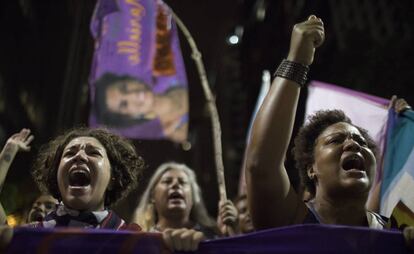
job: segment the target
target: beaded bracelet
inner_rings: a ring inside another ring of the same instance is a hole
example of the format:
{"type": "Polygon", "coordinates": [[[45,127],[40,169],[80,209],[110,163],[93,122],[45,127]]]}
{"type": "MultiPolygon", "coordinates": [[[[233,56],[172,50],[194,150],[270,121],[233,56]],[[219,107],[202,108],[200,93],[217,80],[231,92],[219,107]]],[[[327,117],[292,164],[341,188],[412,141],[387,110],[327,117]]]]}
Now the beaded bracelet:
{"type": "Polygon", "coordinates": [[[288,59],[283,59],[283,60],[277,69],[274,74],[274,76],[282,77],[293,81],[297,83],[302,87],[306,84],[307,78],[307,74],[309,70],[309,66],[299,63],[287,60],[288,59]]]}

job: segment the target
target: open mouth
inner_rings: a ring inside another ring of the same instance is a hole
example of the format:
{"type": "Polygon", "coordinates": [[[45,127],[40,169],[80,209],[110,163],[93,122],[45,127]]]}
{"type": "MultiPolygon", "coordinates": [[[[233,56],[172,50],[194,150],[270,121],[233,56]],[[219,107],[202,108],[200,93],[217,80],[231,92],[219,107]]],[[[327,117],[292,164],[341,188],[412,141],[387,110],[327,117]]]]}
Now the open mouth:
{"type": "Polygon", "coordinates": [[[69,185],[73,187],[85,187],[90,185],[91,181],[91,177],[89,171],[88,171],[85,169],[75,169],[69,172],[69,185]]]}
{"type": "Polygon", "coordinates": [[[352,170],[356,170],[365,171],[364,161],[365,161],[363,157],[360,155],[356,154],[352,154],[352,155],[345,157],[342,162],[342,167],[345,171],[352,170]]]}
{"type": "Polygon", "coordinates": [[[30,216],[30,221],[33,222],[37,221],[38,222],[42,222],[44,219],[44,214],[40,211],[34,211],[30,216]]]}
{"type": "Polygon", "coordinates": [[[184,200],[184,196],[178,192],[173,192],[169,194],[168,199],[171,200],[184,200]]]}

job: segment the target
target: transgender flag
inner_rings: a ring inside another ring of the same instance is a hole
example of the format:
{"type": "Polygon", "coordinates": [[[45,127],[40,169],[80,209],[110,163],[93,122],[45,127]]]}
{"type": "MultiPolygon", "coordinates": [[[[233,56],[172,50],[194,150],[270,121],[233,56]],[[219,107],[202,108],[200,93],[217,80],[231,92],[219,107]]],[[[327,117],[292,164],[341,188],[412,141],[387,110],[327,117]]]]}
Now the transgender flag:
{"type": "Polygon", "coordinates": [[[176,25],[172,19],[171,9],[161,0],[98,0],[91,23],[91,31],[95,41],[95,49],[90,77],[90,91],[92,108],[89,120],[90,127],[105,126],[114,132],[130,138],[143,139],[169,139],[176,142],[182,142],[187,139],[188,121],[188,97],[187,80],[178,38],[176,25]]]}
{"type": "MultiPolygon", "coordinates": [[[[319,110],[338,109],[343,110],[346,114],[353,122],[355,124],[367,130],[377,143],[381,151],[382,149],[385,135],[387,116],[388,114],[387,107],[389,100],[359,92],[349,89],[317,81],[311,81],[308,86],[308,95],[306,103],[306,109],[305,118],[319,110]]],[[[251,121],[253,122],[255,115],[270,87],[270,79],[264,77],[261,91],[257,103],[256,108],[251,121]]],[[[242,171],[239,186],[239,194],[245,193],[245,183],[244,174],[242,171]]],[[[381,177],[381,172],[379,169],[376,178],[376,183],[378,183],[381,177]]],[[[250,131],[249,131],[247,140],[249,140],[250,131]]],[[[381,165],[379,161],[377,165],[381,165]]]]}
{"type": "Polygon", "coordinates": [[[373,195],[376,195],[380,187],[380,211],[381,215],[391,218],[392,225],[401,228],[401,229],[408,225],[414,226],[414,116],[414,112],[410,110],[398,115],[397,115],[393,109],[387,110],[385,105],[389,104],[387,100],[346,89],[323,83],[313,81],[309,86],[309,96],[307,102],[307,116],[318,109],[342,109],[352,120],[357,125],[367,129],[370,134],[378,144],[381,151],[378,166],[381,170],[377,170],[376,181],[374,184],[373,195]]]}
{"type": "MultiPolygon", "coordinates": [[[[385,139],[386,125],[388,114],[387,108],[389,103],[389,100],[367,94],[349,89],[317,81],[311,81],[308,87],[308,96],[306,104],[306,117],[314,113],[319,110],[341,109],[351,119],[354,124],[367,130],[370,135],[378,145],[380,157],[376,164],[380,167],[381,165],[381,156],[385,139]]],[[[381,170],[377,170],[376,179],[377,184],[382,177],[381,170]]]]}
{"type": "Polygon", "coordinates": [[[349,89],[321,82],[317,81],[311,81],[308,88],[308,96],[306,106],[306,117],[318,110],[337,109],[344,111],[347,116],[350,117],[354,124],[367,130],[373,139],[380,145],[385,134],[385,125],[388,113],[387,109],[389,102],[389,100],[367,94],[349,89]]]}
{"type": "Polygon", "coordinates": [[[381,192],[381,214],[388,217],[392,217],[393,222],[402,228],[408,225],[414,226],[414,137],[414,112],[409,110],[397,115],[394,111],[390,111],[388,122],[388,127],[387,144],[384,156],[384,169],[381,192]]]}

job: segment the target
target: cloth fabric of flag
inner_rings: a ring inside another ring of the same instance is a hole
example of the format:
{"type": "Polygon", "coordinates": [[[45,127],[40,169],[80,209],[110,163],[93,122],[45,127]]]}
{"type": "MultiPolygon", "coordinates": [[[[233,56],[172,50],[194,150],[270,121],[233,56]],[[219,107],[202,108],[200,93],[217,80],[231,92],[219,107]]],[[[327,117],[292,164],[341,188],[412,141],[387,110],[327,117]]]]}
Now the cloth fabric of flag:
{"type": "Polygon", "coordinates": [[[186,75],[178,37],[177,27],[172,17],[172,13],[169,7],[160,0],[98,0],[91,23],[91,31],[95,41],[95,49],[90,76],[90,99],[92,107],[88,123],[93,127],[104,126],[119,134],[129,138],[142,139],[169,139],[176,142],[182,142],[187,139],[188,123],[188,92],[186,75]]]}
{"type": "Polygon", "coordinates": [[[384,156],[383,176],[381,188],[381,214],[388,217],[392,217],[400,228],[406,225],[414,226],[414,148],[414,112],[409,110],[397,115],[395,112],[390,110],[388,124],[387,146],[384,156]]]}
{"type": "MultiPolygon", "coordinates": [[[[401,232],[385,230],[374,230],[369,228],[325,225],[313,225],[309,224],[266,230],[239,236],[201,242],[197,251],[192,253],[207,254],[253,253],[258,254],[282,253],[301,254],[339,253],[350,254],[358,253],[362,254],[371,253],[381,254],[390,253],[397,253],[402,254],[409,253],[401,232]]],[[[149,253],[170,253],[162,242],[161,234],[155,233],[139,233],[105,230],[89,230],[70,228],[56,230],[40,229],[16,228],[11,244],[5,253],[91,253],[149,253]]],[[[173,252],[177,253],[188,253],[186,252],[173,252]]]]}
{"type": "MultiPolygon", "coordinates": [[[[354,124],[367,130],[370,135],[377,143],[381,154],[385,139],[386,125],[388,114],[387,108],[389,100],[334,85],[318,81],[311,81],[308,86],[308,96],[306,102],[306,107],[305,118],[319,110],[324,110],[341,109],[352,120],[354,124]]],[[[259,95],[255,110],[251,122],[253,122],[258,109],[263,101],[265,96],[270,88],[270,81],[264,78],[261,91],[259,95]]],[[[239,186],[239,194],[245,193],[245,183],[244,174],[242,171],[239,186]]],[[[381,177],[381,172],[379,169],[375,179],[377,183],[381,177]]],[[[247,140],[248,143],[250,133],[250,128],[247,140]]]]}
{"type": "Polygon", "coordinates": [[[317,81],[311,81],[308,87],[308,95],[306,105],[306,117],[319,110],[324,110],[341,109],[352,120],[354,124],[367,130],[371,137],[379,144],[383,142],[385,126],[387,121],[388,113],[387,107],[389,103],[389,100],[367,94],[342,87],[317,81]]]}
{"type": "MultiPolygon", "coordinates": [[[[325,110],[340,109],[351,119],[354,124],[367,130],[369,134],[374,140],[376,142],[379,149],[379,157],[377,163],[379,167],[381,164],[381,156],[385,140],[388,112],[387,108],[389,103],[389,100],[357,91],[318,81],[311,81],[308,87],[308,95],[306,105],[306,109],[305,118],[319,110],[325,110]]],[[[375,182],[379,182],[382,177],[381,170],[377,170],[375,182]]]]}

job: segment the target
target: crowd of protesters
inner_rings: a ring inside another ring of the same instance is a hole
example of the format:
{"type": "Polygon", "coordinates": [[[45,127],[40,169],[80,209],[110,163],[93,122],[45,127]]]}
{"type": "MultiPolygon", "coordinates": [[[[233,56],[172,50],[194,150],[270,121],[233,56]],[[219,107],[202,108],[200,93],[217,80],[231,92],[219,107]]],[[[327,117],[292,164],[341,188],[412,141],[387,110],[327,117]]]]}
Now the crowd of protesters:
{"type": "MultiPolygon", "coordinates": [[[[307,223],[358,226],[382,229],[389,227],[385,218],[374,212],[367,210],[366,205],[372,184],[377,163],[375,143],[365,130],[357,126],[340,110],[319,111],[310,117],[294,139],[294,157],[306,195],[296,192],[289,179],[287,169],[284,162],[290,141],[301,87],[306,84],[306,76],[313,61],[316,49],[323,44],[325,38],[324,25],[320,18],[312,15],[306,20],[293,26],[289,53],[277,69],[273,83],[254,121],[251,138],[246,149],[245,166],[247,189],[245,194],[235,198],[234,203],[230,200],[218,202],[218,217],[214,218],[208,214],[195,173],[188,165],[172,162],[163,163],[154,172],[143,194],[137,198],[139,203],[130,222],[123,220],[111,208],[137,186],[141,174],[145,167],[145,158],[141,158],[130,141],[104,129],[76,128],[57,137],[41,148],[33,167],[33,176],[42,194],[34,201],[26,216],[24,226],[38,228],[77,227],[160,233],[167,246],[172,250],[196,250],[200,241],[249,233],[258,230],[307,223]]],[[[8,139],[0,155],[0,190],[4,184],[10,166],[18,151],[28,151],[34,137],[28,129],[23,129],[8,139]]],[[[0,203],[1,244],[4,248],[13,237],[13,230],[8,224],[4,210],[0,203]]],[[[397,113],[409,108],[405,101],[393,99],[397,113]]]]}

